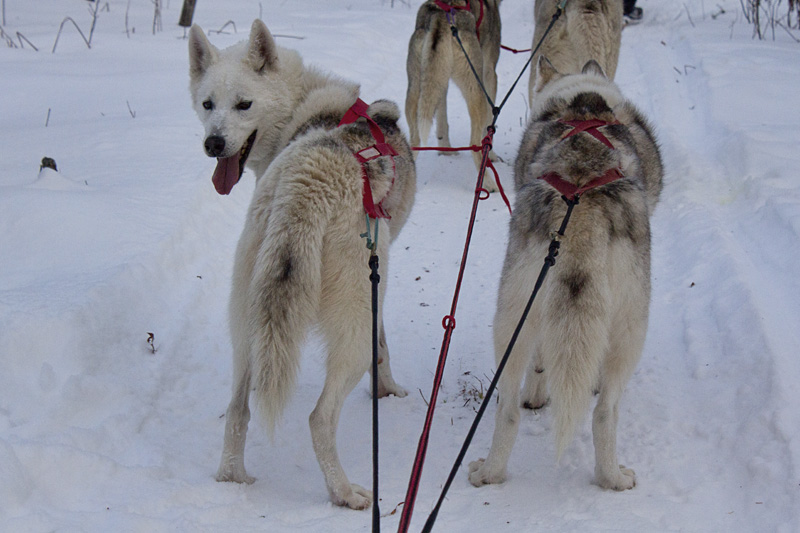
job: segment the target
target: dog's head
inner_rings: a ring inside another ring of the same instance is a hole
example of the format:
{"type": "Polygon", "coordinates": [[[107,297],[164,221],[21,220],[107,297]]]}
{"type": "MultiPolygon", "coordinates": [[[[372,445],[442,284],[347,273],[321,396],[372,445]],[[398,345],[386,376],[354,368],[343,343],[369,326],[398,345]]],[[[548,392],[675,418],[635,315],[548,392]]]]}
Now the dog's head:
{"type": "Polygon", "coordinates": [[[288,98],[288,88],[281,78],[279,50],[264,23],[257,19],[253,24],[248,41],[220,50],[211,44],[199,26],[192,26],[189,37],[190,86],[194,107],[205,127],[204,148],[208,156],[217,158],[218,162],[212,181],[219,194],[228,194],[240,178],[252,149],[274,122],[291,113],[288,98]]]}

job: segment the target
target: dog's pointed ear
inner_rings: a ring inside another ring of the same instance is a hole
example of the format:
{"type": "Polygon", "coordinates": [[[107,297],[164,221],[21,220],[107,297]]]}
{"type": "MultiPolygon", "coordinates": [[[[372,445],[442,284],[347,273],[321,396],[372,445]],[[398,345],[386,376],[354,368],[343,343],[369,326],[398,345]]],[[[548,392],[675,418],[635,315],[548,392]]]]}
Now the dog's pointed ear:
{"type": "Polygon", "coordinates": [[[589,60],[584,66],[582,70],[582,74],[588,74],[605,78],[608,78],[598,62],[594,60],[589,60]]]}
{"type": "Polygon", "coordinates": [[[264,23],[260,19],[253,20],[249,42],[248,60],[255,71],[260,73],[266,69],[273,69],[278,63],[277,47],[272,36],[264,23]]]}
{"type": "Polygon", "coordinates": [[[539,56],[536,67],[536,75],[534,87],[534,92],[539,92],[550,82],[560,77],[559,73],[548,59],[544,56],[539,56]]]}
{"type": "Polygon", "coordinates": [[[217,60],[218,56],[218,51],[207,39],[203,31],[198,25],[194,24],[190,29],[189,40],[190,78],[196,79],[203,75],[211,64],[217,60]]]}

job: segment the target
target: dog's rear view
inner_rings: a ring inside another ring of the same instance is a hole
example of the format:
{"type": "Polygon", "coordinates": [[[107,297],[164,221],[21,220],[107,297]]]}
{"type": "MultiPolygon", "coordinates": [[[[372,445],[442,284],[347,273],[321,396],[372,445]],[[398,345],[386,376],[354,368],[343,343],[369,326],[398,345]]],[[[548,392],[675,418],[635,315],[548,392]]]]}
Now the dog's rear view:
{"type": "MultiPolygon", "coordinates": [[[[491,108],[458,43],[452,35],[450,21],[456,27],[463,46],[490,97],[495,100],[497,86],[496,67],[500,49],[500,33],[499,0],[453,0],[439,1],[429,0],[422,5],[418,11],[415,29],[410,39],[407,60],[408,86],[405,109],[412,146],[419,146],[426,141],[435,118],[437,123],[436,134],[439,147],[451,147],[447,115],[447,92],[450,79],[457,85],[466,101],[471,124],[470,133],[470,145],[479,145],[487,127],[491,122],[491,108]]],[[[487,175],[486,189],[496,190],[493,180],[487,175]]],[[[476,165],[480,165],[480,153],[473,153],[476,165]]]]}
{"type": "Polygon", "coordinates": [[[596,61],[589,62],[581,74],[561,76],[543,56],[536,69],[545,86],[532,110],[533,117],[522,139],[515,167],[516,202],[509,230],[509,242],[501,279],[494,327],[496,360],[501,360],[537,278],[551,238],[550,232],[559,227],[568,209],[561,189],[584,188],[560,243],[558,261],[544,281],[509,358],[499,382],[500,397],[492,446],[486,459],[471,463],[469,479],[474,486],[505,481],[508,461],[520,421],[520,404],[539,408],[546,403],[548,386],[552,400],[557,455],[561,455],[590,407],[593,391],[599,391],[592,424],[596,459],[595,482],[603,488],[622,490],[635,486],[635,473],[617,463],[616,436],[620,397],[640,357],[647,328],[650,293],[650,219],[662,186],[662,162],[650,125],[604,74],[596,61]],[[520,384],[527,371],[526,384],[521,392],[520,384]]]}

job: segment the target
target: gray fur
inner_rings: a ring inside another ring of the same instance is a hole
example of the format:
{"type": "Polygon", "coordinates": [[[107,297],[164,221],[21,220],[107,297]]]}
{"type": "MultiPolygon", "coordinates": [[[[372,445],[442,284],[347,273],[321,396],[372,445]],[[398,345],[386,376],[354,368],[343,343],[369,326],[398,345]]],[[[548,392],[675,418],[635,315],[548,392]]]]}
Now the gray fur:
{"type": "MultiPolygon", "coordinates": [[[[191,90],[196,109],[209,134],[224,136],[234,154],[253,131],[258,133],[246,165],[256,173],[257,183],[237,249],[229,313],[233,348],[233,395],[226,414],[225,443],[216,480],[253,483],[244,468],[244,448],[249,415],[249,392],[254,388],[256,404],[270,432],[279,420],[296,382],[301,346],[312,324],[318,326],[328,346],[327,371],[324,389],[309,420],[313,444],[332,502],[356,509],[370,507],[372,492],[349,482],[337,456],[336,431],[343,402],[371,364],[371,292],[367,265],[369,253],[360,235],[364,230],[362,168],[352,153],[375,143],[364,120],[336,129],[339,120],[358,98],[359,86],[305,67],[297,53],[277,47],[262,21],[254,21],[249,42],[220,51],[212,46],[198,26],[192,28],[189,41],[191,90]],[[242,99],[253,102],[248,110],[237,109],[234,104],[242,99]],[[216,104],[209,110],[202,105],[211,99],[216,104]]],[[[415,192],[415,169],[409,145],[397,126],[399,111],[394,103],[381,100],[370,105],[368,113],[376,120],[399,155],[395,158],[396,176],[389,161],[379,158],[366,164],[375,201],[383,199],[392,220],[381,220],[378,247],[381,279],[387,280],[388,249],[409,216],[415,192]]],[[[407,395],[392,377],[381,316],[378,395],[407,395]]],[[[380,283],[380,300],[382,304],[386,283],[380,283]]]]}
{"type": "MultiPolygon", "coordinates": [[[[594,65],[587,65],[582,74],[563,76],[555,72],[546,73],[550,80],[537,98],[533,117],[523,137],[515,165],[516,202],[509,230],[509,242],[502,275],[494,326],[496,358],[501,359],[537,278],[550,241],[550,232],[559,227],[567,209],[558,192],[538,176],[554,171],[573,184],[580,185],[612,168],[619,168],[624,178],[585,192],[574,209],[556,260],[536,299],[499,382],[500,397],[492,446],[487,458],[471,463],[469,478],[474,486],[505,481],[508,460],[518,431],[520,404],[534,408],[546,405],[548,387],[552,395],[557,453],[561,455],[589,408],[593,390],[600,390],[592,421],[596,457],[595,482],[606,489],[625,490],[636,485],[633,470],[619,466],[615,449],[619,399],[641,355],[647,326],[650,294],[650,217],[660,194],[663,173],[660,155],[650,127],[639,112],[594,65]],[[568,127],[557,121],[599,119],[621,123],[600,128],[616,149],[611,150],[586,132],[561,140],[568,127]],[[527,374],[526,382],[521,391],[522,377],[527,374]]],[[[536,69],[553,68],[543,57],[536,69]]]]}

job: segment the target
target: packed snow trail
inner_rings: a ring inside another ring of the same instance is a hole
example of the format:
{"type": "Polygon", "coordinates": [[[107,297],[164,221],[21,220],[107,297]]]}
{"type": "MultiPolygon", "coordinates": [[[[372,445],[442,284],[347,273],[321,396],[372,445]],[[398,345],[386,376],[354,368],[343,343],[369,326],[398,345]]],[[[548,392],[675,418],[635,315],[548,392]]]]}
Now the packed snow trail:
{"type": "MultiPolygon", "coordinates": [[[[0,531],[369,531],[370,515],[331,506],[313,453],[307,420],[322,386],[324,347],[311,335],[297,390],[273,443],[255,419],[251,424],[245,460],[254,485],[215,483],[231,377],[227,309],[233,255],[254,181],[248,172],[230,197],[218,197],[209,183],[214,162],[202,155],[200,125],[189,106],[186,43],[170,21],[178,17],[178,5],[164,7],[165,32],[151,36],[152,7],[113,0],[100,15],[91,51],[65,29],[57,54],[0,48],[0,89],[1,143],[0,176],[0,506],[0,531]],[[56,158],[61,172],[35,179],[43,155],[56,158]]],[[[710,11],[674,0],[640,1],[646,19],[624,30],[617,83],[656,126],[666,166],[665,189],[653,220],[653,299],[645,353],[622,401],[618,441],[620,460],[637,471],[638,487],[623,493],[606,492],[591,484],[594,457],[588,421],[556,466],[550,411],[524,412],[506,484],[474,489],[462,468],[439,515],[436,531],[797,531],[800,527],[800,358],[799,322],[800,184],[797,178],[800,110],[788,100],[798,87],[797,45],[786,37],[775,42],[753,42],[737,1],[725,0],[710,11]]],[[[390,252],[385,317],[394,375],[410,396],[381,399],[381,492],[384,530],[395,530],[420,429],[458,266],[476,173],[470,155],[418,157],[419,191],[411,218],[390,252]]],[[[372,0],[268,2],[261,8],[242,0],[205,7],[194,15],[205,29],[217,29],[233,18],[240,31],[260,14],[283,46],[298,49],[309,63],[362,83],[362,98],[405,101],[405,50],[418,6],[372,0]]],[[[446,477],[494,368],[491,326],[508,222],[506,207],[494,196],[481,202],[448,363],[411,530],[419,530],[446,477]]],[[[367,484],[371,476],[369,379],[365,378],[345,404],[338,435],[342,460],[354,482],[367,484]]],[[[84,7],[43,0],[7,6],[7,32],[19,31],[45,50],[64,15],[86,23],[84,7]]],[[[494,149],[506,162],[497,166],[507,191],[512,188],[511,168],[527,116],[525,76],[498,120],[494,149]]],[[[531,0],[503,1],[503,44],[526,49],[534,32],[531,0]]],[[[451,87],[449,114],[453,144],[466,143],[469,121],[458,91],[451,87]]],[[[486,456],[495,417],[492,405],[465,460],[486,456]]],[[[504,53],[497,68],[501,96],[527,58],[504,53]]],[[[246,36],[221,33],[209,37],[221,47],[246,36]]]]}

